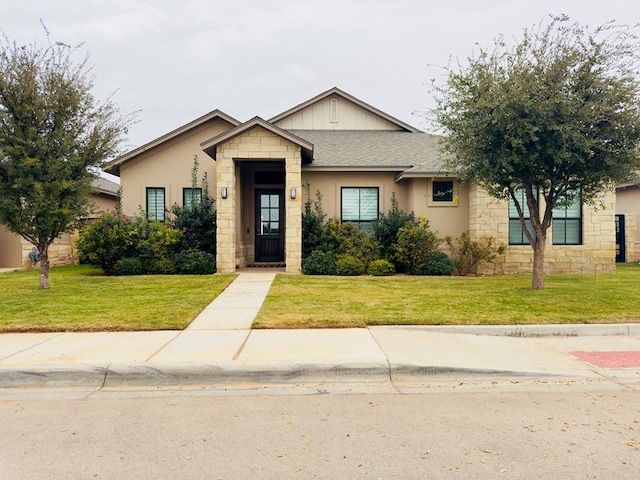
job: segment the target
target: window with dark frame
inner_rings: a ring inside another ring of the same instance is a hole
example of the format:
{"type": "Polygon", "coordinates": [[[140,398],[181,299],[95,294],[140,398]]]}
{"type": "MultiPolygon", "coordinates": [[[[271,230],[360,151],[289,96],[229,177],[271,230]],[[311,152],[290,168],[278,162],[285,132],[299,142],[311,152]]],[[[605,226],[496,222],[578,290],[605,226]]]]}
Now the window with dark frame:
{"type": "Polygon", "coordinates": [[[367,230],[371,229],[374,221],[377,220],[379,211],[379,187],[341,187],[341,223],[352,223],[360,228],[367,230]]]}
{"type": "Polygon", "coordinates": [[[183,188],[183,208],[191,208],[192,205],[201,203],[202,199],[202,188],[183,188]]]}
{"type": "Polygon", "coordinates": [[[432,181],[432,202],[453,202],[454,197],[453,192],[453,181],[432,181]]]}
{"type": "Polygon", "coordinates": [[[161,187],[146,187],[146,203],[147,219],[154,221],[158,221],[165,222],[165,188],[161,187]]]}
{"type": "Polygon", "coordinates": [[[582,206],[581,197],[579,194],[575,201],[571,204],[555,207],[552,212],[552,241],[553,245],[578,245],[582,244],[582,206]]]}
{"type": "MultiPolygon", "coordinates": [[[[517,209],[511,196],[509,199],[508,211],[509,215],[509,245],[529,245],[528,239],[522,227],[517,209]]],[[[530,219],[530,214],[526,199],[526,194],[524,188],[517,188],[514,193],[523,211],[524,220],[528,231],[535,237],[535,233],[533,230],[530,219]]],[[[534,193],[537,195],[537,189],[534,193]]]]}

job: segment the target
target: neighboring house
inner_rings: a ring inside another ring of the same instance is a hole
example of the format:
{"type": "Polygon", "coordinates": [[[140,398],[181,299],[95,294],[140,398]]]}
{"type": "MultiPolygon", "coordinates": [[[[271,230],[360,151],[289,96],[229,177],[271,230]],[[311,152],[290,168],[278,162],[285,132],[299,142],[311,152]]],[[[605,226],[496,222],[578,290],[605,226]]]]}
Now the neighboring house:
{"type": "Polygon", "coordinates": [[[631,262],[640,261],[640,173],[633,181],[619,186],[616,190],[616,205],[615,209],[616,217],[616,261],[627,262],[631,262]]]}
{"type": "MultiPolygon", "coordinates": [[[[11,232],[4,226],[0,224],[0,268],[28,268],[32,266],[32,261],[29,255],[35,247],[18,235],[11,232]]],[[[67,233],[56,239],[49,249],[50,266],[57,266],[69,265],[78,263],[78,255],[74,243],[78,233],[67,233]]],[[[92,184],[94,191],[91,197],[94,212],[115,208],[116,204],[119,185],[101,177],[93,180],[92,184]]]]}
{"type": "MultiPolygon", "coordinates": [[[[431,227],[442,236],[457,236],[466,230],[473,238],[489,234],[508,246],[505,255],[481,269],[481,273],[523,273],[532,271],[532,253],[507,202],[498,202],[476,186],[460,186],[457,178],[444,170],[438,146],[440,137],[424,133],[337,88],[333,88],[268,120],[258,117],[242,122],[216,110],[114,160],[105,169],[121,178],[124,213],[133,213],[139,208],[146,209],[150,218],[164,220],[166,211],[175,203],[181,205],[192,196],[191,174],[194,156],[198,156],[201,176],[206,171],[217,206],[217,267],[219,272],[231,272],[249,265],[286,265],[286,272],[300,272],[302,243],[301,218],[306,195],[303,187],[308,180],[313,200],[317,191],[321,192],[323,209],[328,215],[366,227],[382,212],[388,212],[394,192],[401,209],[428,216],[431,227]]],[[[545,265],[546,272],[601,272],[614,270],[615,249],[614,194],[602,196],[603,210],[579,205],[559,211],[549,236],[545,265]]]]}

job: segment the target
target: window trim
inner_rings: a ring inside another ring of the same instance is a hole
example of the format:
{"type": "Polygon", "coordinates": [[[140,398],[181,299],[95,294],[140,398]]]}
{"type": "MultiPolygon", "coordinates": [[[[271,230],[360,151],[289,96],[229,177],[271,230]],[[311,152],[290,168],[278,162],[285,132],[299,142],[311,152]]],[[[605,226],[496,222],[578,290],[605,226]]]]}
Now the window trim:
{"type": "Polygon", "coordinates": [[[202,202],[202,188],[198,187],[183,187],[182,192],[182,204],[184,208],[190,208],[193,203],[200,203],[202,202]],[[196,202],[193,202],[194,198],[192,194],[192,202],[188,205],[187,204],[187,194],[188,192],[195,193],[193,192],[197,192],[199,193],[199,197],[196,202]]]}
{"type": "Polygon", "coordinates": [[[165,187],[146,187],[146,211],[147,219],[151,221],[155,221],[164,222],[166,218],[165,212],[166,204],[166,191],[165,187]],[[152,214],[149,208],[149,194],[151,191],[155,191],[157,196],[157,192],[162,191],[163,200],[162,205],[162,218],[155,218],[157,211],[152,214]]]}
{"type": "Polygon", "coordinates": [[[427,198],[427,206],[443,207],[458,206],[459,204],[459,197],[456,193],[458,189],[458,180],[455,178],[447,178],[445,177],[441,179],[433,178],[428,179],[427,198]],[[442,200],[433,198],[435,190],[434,185],[436,183],[445,183],[450,181],[451,185],[451,200],[442,200]]]}
{"type": "Polygon", "coordinates": [[[340,186],[340,219],[341,223],[351,223],[362,229],[366,230],[370,229],[375,221],[379,218],[380,208],[380,186],[340,186]],[[361,220],[362,214],[361,195],[358,196],[358,220],[351,219],[347,220],[344,219],[344,191],[350,189],[356,189],[359,193],[364,190],[375,190],[376,194],[376,211],[375,218],[368,220],[361,220]]]}
{"type": "MultiPolygon", "coordinates": [[[[508,222],[508,245],[519,246],[530,246],[529,241],[522,227],[519,215],[517,215],[517,210],[510,194],[509,196],[507,208],[508,222]],[[514,225],[517,220],[521,241],[517,242],[512,241],[512,225],[514,225]],[[511,216],[511,210],[512,204],[515,211],[516,209],[516,216],[511,216]]],[[[526,202],[526,193],[522,187],[518,187],[513,191],[516,193],[521,192],[522,199],[519,199],[521,207],[524,213],[528,214],[528,216],[523,216],[525,223],[531,228],[530,232],[535,238],[536,236],[535,232],[531,226],[531,218],[527,203],[526,202]]],[[[535,188],[535,193],[538,198],[539,203],[539,192],[537,188],[535,188]]]]}
{"type": "Polygon", "coordinates": [[[565,246],[577,246],[583,244],[583,204],[581,192],[576,198],[574,203],[565,206],[555,207],[552,212],[552,245],[565,246]],[[567,242],[567,227],[569,221],[578,222],[578,238],[576,242],[567,242]],[[579,216],[567,216],[568,210],[574,206],[576,202],[579,202],[578,212],[579,216]],[[556,230],[563,230],[564,236],[564,241],[562,242],[556,240],[556,230]],[[556,211],[562,209],[564,216],[556,219],[556,211]],[[561,222],[562,228],[557,228],[561,222]]]}

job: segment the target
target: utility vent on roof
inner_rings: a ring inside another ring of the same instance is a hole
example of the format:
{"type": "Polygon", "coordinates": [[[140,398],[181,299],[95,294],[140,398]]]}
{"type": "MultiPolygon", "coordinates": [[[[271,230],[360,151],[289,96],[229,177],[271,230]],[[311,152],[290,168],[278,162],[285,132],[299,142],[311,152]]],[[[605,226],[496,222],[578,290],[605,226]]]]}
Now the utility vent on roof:
{"type": "Polygon", "coordinates": [[[338,99],[336,98],[332,98],[330,102],[330,122],[333,123],[338,123],[338,99]]]}

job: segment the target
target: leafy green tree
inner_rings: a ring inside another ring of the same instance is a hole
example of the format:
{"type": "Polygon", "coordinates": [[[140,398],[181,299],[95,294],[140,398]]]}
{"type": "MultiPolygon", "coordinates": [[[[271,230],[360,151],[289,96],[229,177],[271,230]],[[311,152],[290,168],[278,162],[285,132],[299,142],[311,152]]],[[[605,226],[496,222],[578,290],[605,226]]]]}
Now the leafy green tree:
{"type": "Polygon", "coordinates": [[[82,217],[87,215],[90,204],[91,182],[104,159],[115,154],[121,140],[132,120],[132,116],[121,116],[111,100],[99,104],[91,94],[92,86],[87,55],[80,63],[73,61],[80,49],[57,42],[42,47],[35,44],[20,46],[0,34],[0,222],[35,246],[40,256],[40,288],[49,288],[49,246],[63,233],[73,231],[82,217]]]}
{"type": "Polygon", "coordinates": [[[640,110],[640,89],[638,78],[640,47],[635,28],[609,23],[592,30],[563,17],[552,17],[525,31],[521,39],[511,42],[503,36],[498,36],[492,49],[481,48],[468,59],[468,63],[448,68],[446,82],[435,87],[437,106],[432,112],[434,121],[443,128],[445,151],[452,154],[451,166],[463,180],[475,181],[497,199],[512,199],[520,216],[520,223],[533,251],[532,289],[544,289],[543,267],[545,246],[554,208],[578,201],[593,203],[601,193],[627,178],[632,171],[639,168],[640,110]],[[520,187],[525,192],[531,223],[529,228],[524,220],[523,209],[515,193],[520,187]]]}

